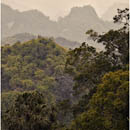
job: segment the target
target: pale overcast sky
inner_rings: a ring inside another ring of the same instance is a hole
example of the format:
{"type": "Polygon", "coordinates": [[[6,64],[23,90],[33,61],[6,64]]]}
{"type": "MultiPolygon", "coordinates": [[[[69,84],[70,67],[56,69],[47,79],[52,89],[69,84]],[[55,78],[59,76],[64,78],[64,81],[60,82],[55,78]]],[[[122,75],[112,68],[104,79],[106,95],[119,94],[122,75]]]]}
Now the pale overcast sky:
{"type": "Polygon", "coordinates": [[[16,9],[19,9],[20,11],[32,9],[37,9],[41,11],[46,15],[50,16],[52,18],[50,19],[55,19],[59,17],[59,16],[63,16],[68,14],[70,10],[73,6],[80,6],[89,5],[89,4],[93,6],[97,12],[100,17],[109,7],[115,3],[128,3],[129,0],[2,0],[2,3],[5,3],[16,9]]]}

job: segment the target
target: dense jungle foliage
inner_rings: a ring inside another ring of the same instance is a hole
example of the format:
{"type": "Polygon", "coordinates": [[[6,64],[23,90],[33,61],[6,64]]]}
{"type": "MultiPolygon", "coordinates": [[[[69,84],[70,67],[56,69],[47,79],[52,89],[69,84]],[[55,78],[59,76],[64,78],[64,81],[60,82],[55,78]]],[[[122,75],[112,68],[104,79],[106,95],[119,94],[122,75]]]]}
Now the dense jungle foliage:
{"type": "Polygon", "coordinates": [[[16,43],[13,45],[8,45],[2,46],[2,122],[2,130],[129,130],[129,112],[128,108],[129,104],[129,11],[127,8],[123,10],[118,10],[118,14],[114,18],[114,22],[120,22],[124,26],[118,30],[111,30],[104,34],[99,34],[90,29],[86,34],[99,44],[102,44],[106,47],[104,51],[97,52],[95,48],[84,43],[78,48],[71,50],[66,50],[60,46],[59,46],[51,39],[44,38],[39,36],[39,38],[23,43],[16,43]]]}

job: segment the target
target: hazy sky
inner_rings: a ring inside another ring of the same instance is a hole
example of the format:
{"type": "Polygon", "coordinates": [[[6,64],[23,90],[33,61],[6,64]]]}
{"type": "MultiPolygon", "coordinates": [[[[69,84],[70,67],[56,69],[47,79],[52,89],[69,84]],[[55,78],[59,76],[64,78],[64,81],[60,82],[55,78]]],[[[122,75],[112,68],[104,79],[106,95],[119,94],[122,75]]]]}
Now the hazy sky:
{"type": "Polygon", "coordinates": [[[41,11],[46,15],[50,16],[51,19],[55,19],[59,17],[59,16],[63,16],[68,14],[70,10],[73,6],[82,6],[90,4],[91,5],[95,8],[99,16],[101,16],[109,7],[115,3],[120,3],[118,2],[124,3],[128,3],[129,0],[2,0],[2,2],[7,4],[16,9],[19,9],[20,11],[32,9],[37,9],[41,11]]]}

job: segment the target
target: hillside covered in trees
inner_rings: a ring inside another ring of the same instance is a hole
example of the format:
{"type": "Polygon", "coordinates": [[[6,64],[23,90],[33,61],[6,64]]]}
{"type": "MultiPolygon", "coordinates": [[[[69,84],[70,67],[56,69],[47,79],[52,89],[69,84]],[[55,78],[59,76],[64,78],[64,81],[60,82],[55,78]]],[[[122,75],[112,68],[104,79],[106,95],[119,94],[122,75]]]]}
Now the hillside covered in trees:
{"type": "Polygon", "coordinates": [[[90,39],[95,41],[99,44],[104,45],[104,51],[98,51],[93,47],[84,42],[81,46],[74,49],[67,50],[56,43],[50,38],[44,38],[39,36],[37,39],[33,39],[27,42],[21,43],[18,42],[12,45],[6,45],[2,46],[2,66],[1,64],[2,72],[2,130],[128,130],[129,126],[129,111],[128,109],[129,103],[129,41],[129,9],[118,10],[118,14],[114,18],[114,23],[123,22],[123,27],[118,30],[109,30],[107,33],[99,34],[93,30],[90,30],[86,32],[90,39]]]}

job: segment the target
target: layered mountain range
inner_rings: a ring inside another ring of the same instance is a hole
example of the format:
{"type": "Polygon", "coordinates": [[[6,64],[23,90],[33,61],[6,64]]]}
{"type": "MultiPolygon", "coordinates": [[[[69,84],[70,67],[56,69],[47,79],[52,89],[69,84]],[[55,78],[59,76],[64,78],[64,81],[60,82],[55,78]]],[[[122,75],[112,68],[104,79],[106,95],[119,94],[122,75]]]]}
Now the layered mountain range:
{"type": "Polygon", "coordinates": [[[56,38],[58,37],[62,37],[69,40],[80,42],[82,42],[86,40],[86,37],[85,32],[90,29],[94,29],[96,31],[101,33],[104,32],[108,31],[110,29],[114,29],[118,28],[118,25],[116,25],[112,22],[103,21],[101,18],[99,18],[95,10],[92,6],[88,5],[83,7],[73,7],[68,15],[64,17],[59,18],[58,22],[50,20],[50,18],[41,12],[37,10],[32,10],[21,12],[19,10],[15,10],[8,6],[9,5],[2,4],[1,9],[2,7],[2,39],[8,37],[21,33],[30,33],[34,35],[41,35],[47,37],[52,37],[56,38]]]}

